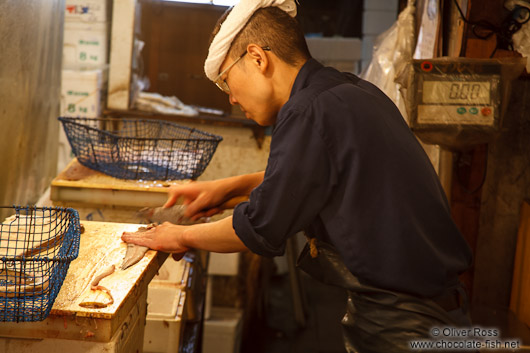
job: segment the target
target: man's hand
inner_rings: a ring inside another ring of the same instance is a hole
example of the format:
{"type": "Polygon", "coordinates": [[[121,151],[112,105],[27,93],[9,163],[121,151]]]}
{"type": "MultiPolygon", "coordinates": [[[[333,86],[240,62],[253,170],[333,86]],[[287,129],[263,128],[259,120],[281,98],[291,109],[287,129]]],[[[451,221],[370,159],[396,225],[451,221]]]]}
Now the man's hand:
{"type": "Polygon", "coordinates": [[[168,192],[169,195],[164,207],[170,207],[176,203],[179,198],[183,198],[183,204],[187,206],[184,215],[192,220],[196,220],[202,217],[209,217],[218,213],[226,209],[234,208],[237,203],[247,199],[254,188],[262,182],[264,177],[264,171],[255,173],[232,177],[210,181],[198,182],[192,182],[187,184],[171,186],[168,192]]]}
{"type": "Polygon", "coordinates": [[[188,184],[180,185],[170,186],[168,199],[164,205],[166,208],[174,205],[179,198],[183,198],[183,204],[187,206],[184,215],[192,220],[196,220],[202,217],[209,217],[222,211],[221,205],[225,202],[228,196],[226,191],[220,186],[220,181],[209,181],[205,182],[192,182],[188,184]]]}
{"type": "Polygon", "coordinates": [[[186,226],[180,226],[172,224],[168,222],[164,222],[163,224],[151,228],[142,232],[124,232],[120,238],[125,242],[147,247],[151,249],[171,253],[179,259],[190,249],[183,245],[181,240],[183,231],[185,230],[186,226]]]}

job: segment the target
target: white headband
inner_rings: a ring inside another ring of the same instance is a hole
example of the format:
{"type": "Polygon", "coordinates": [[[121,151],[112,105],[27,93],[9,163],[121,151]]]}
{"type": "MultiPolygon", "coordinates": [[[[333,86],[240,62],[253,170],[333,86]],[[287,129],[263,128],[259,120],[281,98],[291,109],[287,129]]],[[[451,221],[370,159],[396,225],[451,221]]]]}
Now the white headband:
{"type": "Polygon", "coordinates": [[[218,76],[220,67],[225,59],[227,54],[234,39],[246,24],[255,11],[261,8],[276,6],[288,13],[291,17],[295,17],[297,12],[296,5],[294,0],[242,0],[235,5],[221,26],[219,31],[214,38],[210,46],[208,56],[205,61],[204,68],[206,76],[212,81],[218,76]]]}

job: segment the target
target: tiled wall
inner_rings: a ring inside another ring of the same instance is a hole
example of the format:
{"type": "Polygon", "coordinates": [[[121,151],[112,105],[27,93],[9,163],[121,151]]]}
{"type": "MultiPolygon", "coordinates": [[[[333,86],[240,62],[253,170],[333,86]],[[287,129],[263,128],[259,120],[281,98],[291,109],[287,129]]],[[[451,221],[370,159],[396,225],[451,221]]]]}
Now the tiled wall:
{"type": "Polygon", "coordinates": [[[363,31],[362,54],[362,68],[364,69],[368,64],[372,56],[372,50],[377,36],[390,28],[397,18],[398,4],[398,0],[364,0],[363,31]]]}

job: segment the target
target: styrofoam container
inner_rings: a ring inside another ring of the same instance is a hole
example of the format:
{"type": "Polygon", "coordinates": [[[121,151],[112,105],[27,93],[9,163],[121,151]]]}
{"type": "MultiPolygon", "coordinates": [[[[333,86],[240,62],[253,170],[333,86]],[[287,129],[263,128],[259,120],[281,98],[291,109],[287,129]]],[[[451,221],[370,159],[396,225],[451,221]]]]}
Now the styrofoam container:
{"type": "Polygon", "coordinates": [[[240,257],[240,253],[215,253],[211,252],[209,258],[208,271],[207,271],[209,275],[223,275],[234,276],[238,274],[239,262],[240,257]]]}
{"type": "Polygon", "coordinates": [[[109,43],[108,26],[106,22],[102,23],[65,22],[64,26],[63,53],[63,68],[67,68],[80,65],[89,67],[102,66],[108,62],[108,51],[109,43]]]}
{"type": "Polygon", "coordinates": [[[90,118],[100,117],[103,108],[106,84],[107,69],[92,69],[88,70],[62,70],[61,97],[61,116],[85,117],[90,118]]]}
{"type": "Polygon", "coordinates": [[[235,308],[213,307],[211,313],[210,319],[204,321],[202,348],[202,353],[238,353],[240,350],[242,323],[242,310],[235,308]]]}
{"type": "Polygon", "coordinates": [[[188,281],[190,269],[190,263],[184,259],[177,261],[173,260],[172,258],[168,257],[162,265],[159,270],[157,274],[150,283],[150,285],[156,286],[159,284],[165,284],[170,283],[184,287],[188,281]]]}
{"type": "Polygon", "coordinates": [[[106,22],[110,20],[111,4],[110,0],[66,0],[65,13],[65,21],[70,22],[88,22],[92,23],[97,22],[106,22]]]}
{"type": "Polygon", "coordinates": [[[154,285],[151,283],[148,288],[147,305],[147,313],[143,347],[143,352],[162,353],[177,352],[184,325],[185,315],[184,307],[186,299],[186,292],[178,286],[171,284],[162,284],[154,285]]]}

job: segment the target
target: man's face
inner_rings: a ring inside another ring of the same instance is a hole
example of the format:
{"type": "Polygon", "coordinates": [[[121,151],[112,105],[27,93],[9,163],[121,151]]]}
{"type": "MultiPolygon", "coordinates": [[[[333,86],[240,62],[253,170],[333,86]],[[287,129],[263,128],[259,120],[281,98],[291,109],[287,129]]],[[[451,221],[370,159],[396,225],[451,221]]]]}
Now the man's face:
{"type": "MultiPolygon", "coordinates": [[[[268,126],[274,124],[280,108],[276,103],[274,97],[274,89],[271,78],[262,72],[249,55],[245,55],[240,61],[233,66],[221,77],[226,83],[230,89],[229,100],[232,105],[239,105],[247,118],[253,120],[261,126],[268,126]]],[[[220,71],[221,72],[235,61],[231,58],[227,58],[221,66],[220,71]]]]}

